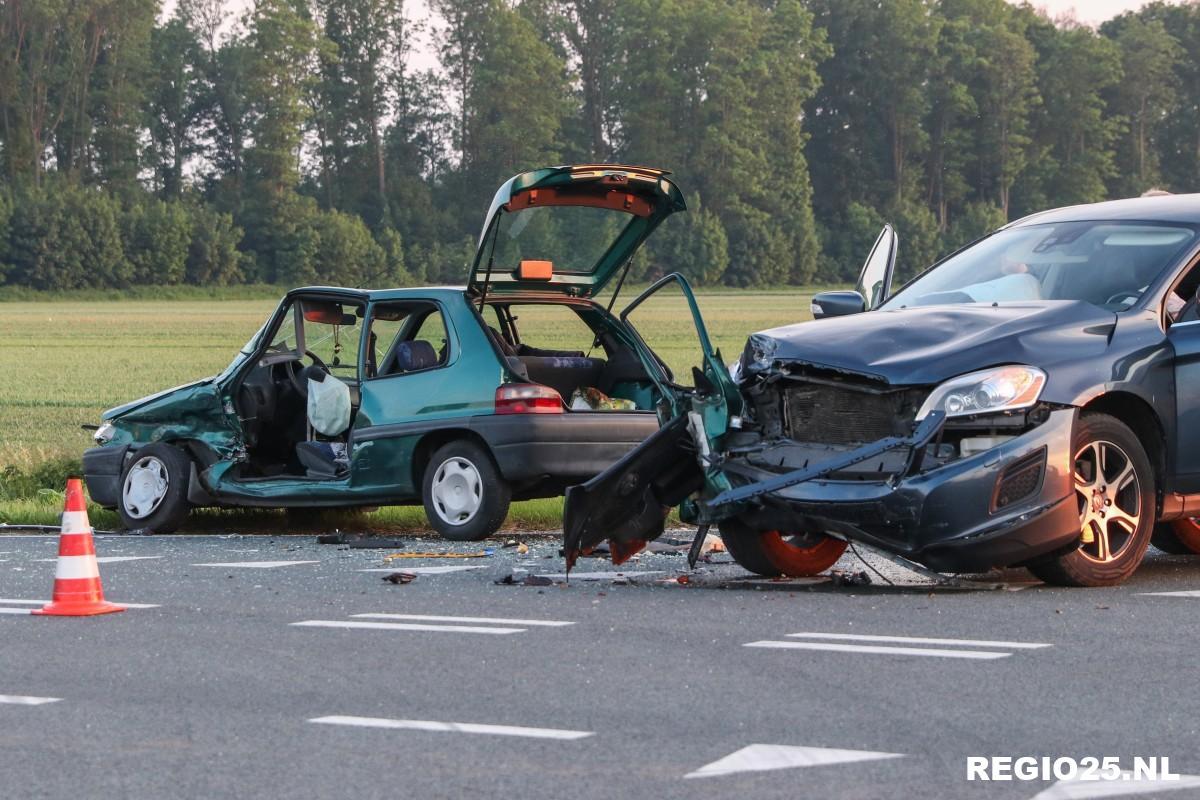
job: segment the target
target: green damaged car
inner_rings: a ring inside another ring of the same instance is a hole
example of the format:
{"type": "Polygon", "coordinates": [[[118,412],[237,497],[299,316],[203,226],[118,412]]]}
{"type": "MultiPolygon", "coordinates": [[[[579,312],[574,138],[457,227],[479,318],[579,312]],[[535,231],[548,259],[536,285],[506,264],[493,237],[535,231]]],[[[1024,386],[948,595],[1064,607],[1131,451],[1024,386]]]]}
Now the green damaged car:
{"type": "Polygon", "coordinates": [[[173,531],[195,507],[342,507],[423,504],[432,527],[451,540],[478,540],[499,528],[512,500],[552,496],[600,472],[659,429],[658,412],[675,402],[670,371],[650,350],[626,317],[615,315],[595,298],[612,280],[619,289],[634,253],[665,218],[685,208],[681,192],[662,170],[610,165],[576,165],[517,174],[496,191],[465,287],[369,290],[315,286],[292,290],[222,373],[107,410],[83,461],[86,482],[93,501],[117,510],[127,528],[173,531]],[[551,340],[525,341],[519,319],[526,311],[554,332],[551,340]]]}

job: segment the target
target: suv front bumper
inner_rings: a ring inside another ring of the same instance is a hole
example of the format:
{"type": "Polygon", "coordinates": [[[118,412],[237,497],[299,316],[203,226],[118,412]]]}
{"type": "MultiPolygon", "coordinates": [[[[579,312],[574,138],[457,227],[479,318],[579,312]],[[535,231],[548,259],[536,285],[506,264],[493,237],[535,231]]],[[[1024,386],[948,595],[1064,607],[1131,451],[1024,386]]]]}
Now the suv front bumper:
{"type": "MultiPolygon", "coordinates": [[[[991,450],[932,469],[885,482],[814,479],[755,496],[754,505],[738,512],[738,516],[757,528],[830,533],[885,549],[940,571],[963,572],[1013,565],[1071,545],[1080,535],[1079,512],[1074,497],[1071,444],[1076,408],[1054,410],[1043,424],[991,450]],[[1034,487],[1012,502],[996,507],[1001,486],[1015,465],[1028,470],[1033,462],[1041,463],[1034,487]]],[[[745,488],[780,476],[742,462],[724,471],[736,491],[747,492],[745,488]]]]}

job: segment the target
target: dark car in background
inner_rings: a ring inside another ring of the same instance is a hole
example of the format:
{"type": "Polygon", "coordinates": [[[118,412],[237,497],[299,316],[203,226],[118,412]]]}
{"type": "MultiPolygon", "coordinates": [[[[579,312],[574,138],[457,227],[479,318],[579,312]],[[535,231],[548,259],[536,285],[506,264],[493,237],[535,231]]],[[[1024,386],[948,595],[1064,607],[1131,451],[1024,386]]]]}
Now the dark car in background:
{"type": "Polygon", "coordinates": [[[118,509],[125,526],[164,532],[176,529],[193,506],[344,507],[423,503],[431,525],[448,539],[473,540],[488,536],[502,524],[511,500],[551,496],[607,467],[657,429],[659,386],[648,376],[635,350],[636,336],[595,297],[626,270],[635,251],[666,217],[685,208],[681,193],[661,169],[607,165],[580,165],[536,170],[515,176],[498,189],[486,216],[477,254],[464,287],[366,290],[317,286],[293,290],[221,374],[107,410],[83,463],[88,490],[96,503],[118,509]],[[519,318],[543,317],[543,340],[532,340],[519,318]],[[324,411],[313,395],[333,396],[336,415],[324,411]]]}
{"type": "Polygon", "coordinates": [[[753,334],[729,376],[695,316],[704,356],[692,387],[675,387],[676,400],[659,432],[600,476],[568,490],[564,532],[569,559],[609,537],[622,558],[661,532],[666,509],[679,504],[683,518],[701,525],[718,524],[730,553],[747,569],[765,575],[812,575],[831,565],[853,541],[938,570],[957,573],[1019,564],[1055,584],[1095,586],[1119,583],[1134,573],[1150,541],[1171,552],[1200,552],[1200,354],[1200,194],[1125,200],[1046,211],[1014,222],[942,260],[893,293],[896,235],[886,228],[865,265],[857,291],[818,294],[812,302],[817,320],[753,334]]]}

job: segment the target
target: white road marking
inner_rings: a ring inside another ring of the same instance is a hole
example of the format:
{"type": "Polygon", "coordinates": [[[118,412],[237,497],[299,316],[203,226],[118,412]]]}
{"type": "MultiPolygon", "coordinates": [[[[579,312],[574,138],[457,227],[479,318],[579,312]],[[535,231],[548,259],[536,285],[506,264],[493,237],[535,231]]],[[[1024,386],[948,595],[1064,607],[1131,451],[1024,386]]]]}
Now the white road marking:
{"type": "Polygon", "coordinates": [[[256,561],[194,564],[191,566],[228,568],[248,568],[265,569],[296,565],[315,564],[320,563],[315,560],[302,560],[300,561],[256,561]]]}
{"type": "Polygon", "coordinates": [[[33,609],[31,608],[22,608],[0,607],[0,614],[31,614],[33,609]]]}
{"type": "Polygon", "coordinates": [[[1016,649],[1036,649],[1050,647],[1050,644],[979,640],[920,637],[912,637],[834,633],[801,632],[786,635],[790,638],[803,638],[897,643],[985,647],[1004,647],[1016,649]]]}
{"type": "MultiPolygon", "coordinates": [[[[130,561],[153,559],[159,559],[164,556],[154,555],[156,556],[99,556],[95,559],[97,563],[116,563],[130,561]]],[[[34,559],[35,562],[56,562],[59,558],[43,558],[41,559],[34,559]]]]}
{"type": "Polygon", "coordinates": [[[710,763],[684,776],[690,778],[714,777],[744,772],[753,772],[827,765],[904,757],[904,754],[814,747],[762,744],[752,744],[718,760],[710,763]]]}
{"type": "Polygon", "coordinates": [[[351,615],[356,618],[411,620],[434,622],[478,623],[493,623],[515,625],[556,627],[574,625],[574,621],[538,620],[500,618],[447,616],[382,613],[364,613],[351,615]]]}
{"type": "Polygon", "coordinates": [[[444,565],[442,566],[417,566],[413,567],[401,566],[386,568],[372,568],[356,570],[360,572],[409,572],[420,575],[426,575],[441,574],[465,571],[486,569],[487,565],[444,565]]]}
{"type": "Polygon", "coordinates": [[[1151,592],[1137,593],[1144,596],[1188,597],[1200,597],[1200,590],[1189,590],[1185,591],[1151,592]]]}
{"type": "Polygon", "coordinates": [[[399,623],[333,620],[308,620],[289,624],[293,626],[306,627],[322,627],[358,629],[425,631],[480,634],[511,634],[524,632],[524,628],[466,626],[460,625],[439,625],[412,623],[399,623]]]}
{"type": "Polygon", "coordinates": [[[0,695],[0,704],[31,705],[39,705],[61,701],[61,698],[8,695],[0,695]]]}
{"type": "Polygon", "coordinates": [[[1165,792],[1174,790],[1200,787],[1200,776],[1190,775],[1181,775],[1178,780],[1152,779],[1136,775],[1129,771],[1123,771],[1120,780],[1105,781],[1073,779],[1059,781],[1049,788],[1036,795],[1032,800],[1089,800],[1093,798],[1106,798],[1165,792]]]}
{"type": "MultiPolygon", "coordinates": [[[[49,600],[20,599],[6,598],[0,598],[0,603],[16,604],[21,605],[43,606],[49,603],[49,600]]],[[[140,609],[158,608],[162,606],[158,604],[143,604],[114,601],[110,601],[129,608],[140,609]]]]}
{"type": "Polygon", "coordinates": [[[558,581],[571,580],[610,580],[618,578],[635,579],[652,575],[665,574],[660,570],[644,570],[642,571],[618,572],[611,571],[591,572],[571,572],[569,576],[565,573],[530,573],[536,576],[558,581]]]}
{"type": "Polygon", "coordinates": [[[859,645],[819,642],[769,641],[759,641],[744,644],[745,647],[815,650],[870,654],[881,654],[938,657],[988,660],[1008,657],[1012,653],[968,650],[959,650],[859,645]]]}
{"type": "Polygon", "coordinates": [[[494,735],[542,739],[575,740],[593,736],[595,732],[572,730],[485,724],[403,719],[396,719],[350,716],[327,716],[307,720],[313,723],[377,728],[494,735]]]}
{"type": "Polygon", "coordinates": [[[114,563],[130,561],[160,559],[164,557],[160,555],[155,555],[151,556],[98,556],[96,560],[100,564],[109,563],[114,563]]]}

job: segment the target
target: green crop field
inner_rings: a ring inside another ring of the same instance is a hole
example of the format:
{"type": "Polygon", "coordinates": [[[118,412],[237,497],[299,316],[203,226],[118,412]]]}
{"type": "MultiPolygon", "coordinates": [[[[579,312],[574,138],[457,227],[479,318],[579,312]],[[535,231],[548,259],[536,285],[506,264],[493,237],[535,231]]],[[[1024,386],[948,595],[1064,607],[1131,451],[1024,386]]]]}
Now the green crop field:
{"type": "MultiPolygon", "coordinates": [[[[221,371],[276,305],[272,300],[139,300],[37,300],[0,303],[0,523],[56,523],[62,486],[36,484],[58,482],[91,441],[81,424],[97,424],[102,410],[154,392],[221,371]]],[[[749,332],[808,319],[811,290],[700,291],[698,301],[713,340],[728,363],[736,359],[749,332]]],[[[686,305],[679,293],[665,290],[634,312],[633,320],[646,339],[679,376],[687,376],[698,350],[686,305]]],[[[526,307],[518,323],[524,342],[555,348],[562,332],[550,316],[526,307]]],[[[515,504],[510,523],[522,527],[553,527],[562,504],[555,500],[515,504]]],[[[354,521],[358,528],[422,527],[421,509],[384,509],[354,521]]],[[[240,516],[265,524],[284,515],[265,512],[237,514],[215,513],[198,516],[191,526],[228,528],[240,516]]],[[[117,524],[115,515],[97,510],[96,527],[117,524]]],[[[627,288],[625,300],[635,296],[627,288]]]]}

